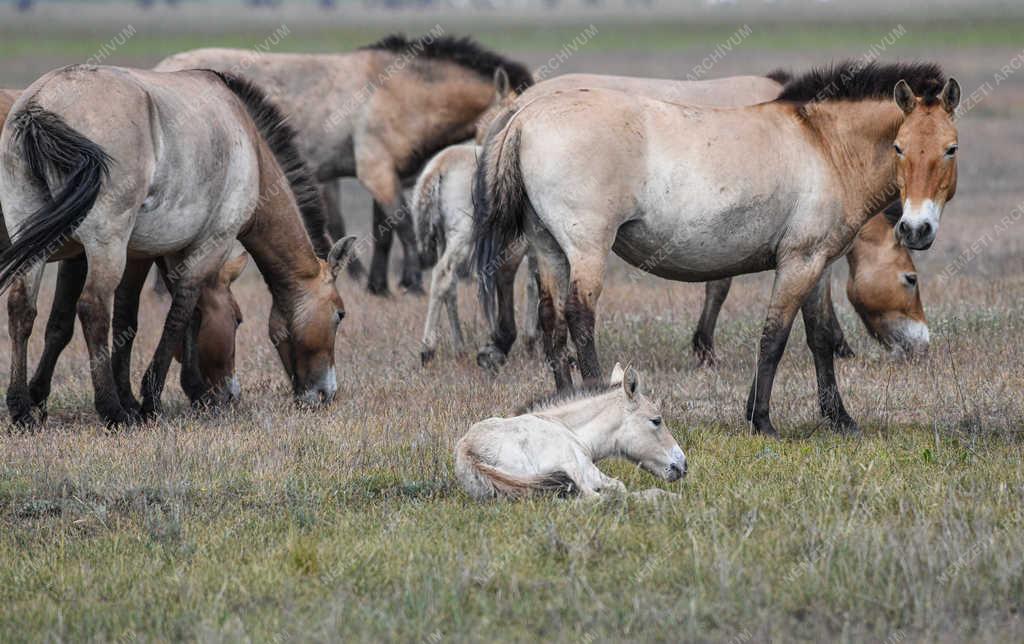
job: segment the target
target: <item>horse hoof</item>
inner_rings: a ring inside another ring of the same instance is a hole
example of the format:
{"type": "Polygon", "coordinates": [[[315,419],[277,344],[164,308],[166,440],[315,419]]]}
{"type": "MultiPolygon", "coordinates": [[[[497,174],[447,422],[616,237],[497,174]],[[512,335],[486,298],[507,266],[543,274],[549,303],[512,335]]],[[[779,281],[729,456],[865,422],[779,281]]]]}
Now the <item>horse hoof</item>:
{"type": "Polygon", "coordinates": [[[377,281],[372,280],[367,283],[367,292],[373,295],[381,297],[389,297],[390,293],[386,282],[381,283],[377,281]]]}
{"type": "Polygon", "coordinates": [[[718,366],[718,360],[713,351],[696,351],[697,364],[698,368],[714,368],[718,366]]]}
{"type": "Polygon", "coordinates": [[[20,406],[16,408],[8,407],[13,425],[23,429],[29,429],[34,428],[42,424],[45,420],[47,415],[45,409],[40,408],[30,405],[20,406]]]}
{"type": "Polygon", "coordinates": [[[425,291],[419,281],[410,281],[402,280],[399,285],[405,293],[418,296],[425,295],[425,291]]]}
{"type": "Polygon", "coordinates": [[[856,356],[855,352],[852,349],[844,340],[834,348],[834,355],[839,358],[845,359],[848,358],[852,358],[856,356]]]}
{"type": "Polygon", "coordinates": [[[434,359],[436,352],[434,349],[425,349],[421,351],[421,366],[426,366],[434,359]]]}
{"type": "Polygon", "coordinates": [[[760,424],[756,423],[754,424],[753,433],[756,435],[761,435],[769,438],[778,439],[781,437],[770,421],[766,421],[760,424]]]}
{"type": "Polygon", "coordinates": [[[487,346],[479,351],[477,357],[477,362],[478,366],[495,374],[505,364],[506,360],[505,354],[493,346],[487,346]]]}
{"type": "Polygon", "coordinates": [[[849,437],[857,437],[861,435],[861,431],[857,423],[851,417],[847,416],[847,417],[838,419],[832,423],[835,432],[841,435],[849,437]]]}
{"type": "Polygon", "coordinates": [[[532,355],[536,353],[536,337],[527,337],[524,341],[524,348],[527,354],[532,355]]]}

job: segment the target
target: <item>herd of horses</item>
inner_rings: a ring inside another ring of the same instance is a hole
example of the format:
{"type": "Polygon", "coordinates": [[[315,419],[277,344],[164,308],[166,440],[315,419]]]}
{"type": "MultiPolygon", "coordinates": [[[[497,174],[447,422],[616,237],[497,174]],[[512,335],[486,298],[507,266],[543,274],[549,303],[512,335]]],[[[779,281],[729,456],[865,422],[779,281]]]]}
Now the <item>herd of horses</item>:
{"type": "MultiPolygon", "coordinates": [[[[181,386],[192,402],[219,406],[238,398],[234,336],[242,315],[230,287],[252,257],[273,297],[268,331],[300,404],[329,404],[338,390],[333,344],[346,310],[335,282],[342,269],[358,277],[362,272],[338,209],[338,178],[355,177],[373,195],[373,245],[367,287],[372,294],[388,294],[388,260],[395,232],[403,250],[400,288],[421,291],[423,269],[434,266],[421,358],[427,364],[437,351],[440,309],[446,307],[456,348],[463,346],[456,299],[457,277],[472,264],[492,335],[477,357],[482,367],[499,368],[517,339],[513,287],[520,264],[527,258],[526,342],[540,340],[558,392],[572,391],[576,367],[584,385],[606,389],[595,341],[596,311],[611,252],[638,269],[670,280],[707,282],[707,297],[692,347],[702,363],[714,362],[713,329],[733,276],[767,270],[776,272],[746,413],[755,431],[775,436],[768,408],[775,374],[797,312],[802,312],[816,370],[821,413],[840,431],[857,431],[840,398],[832,360],[850,353],[832,307],[830,264],[845,254],[851,268],[846,292],[870,334],[895,353],[918,354],[929,342],[911,250],[925,250],[935,239],[943,206],[955,193],[959,85],[934,64],[835,64],[803,73],[682,81],[576,74],[535,82],[527,68],[465,39],[391,36],[353,52],[331,55],[257,53],[209,48],[173,55],[149,70],[77,64],[51,71],[23,90],[0,92],[0,250],[0,289],[7,291],[12,352],[7,404],[13,421],[30,425],[44,416],[56,362],[80,321],[87,344],[97,413],[110,425],[130,424],[157,414],[171,359],[181,360],[181,386]],[[144,278],[155,263],[171,295],[171,307],[136,400],[131,379],[131,354],[144,278]],[[30,379],[27,356],[44,264],[60,262],[43,353],[30,379]]],[[[635,373],[617,369],[613,381],[631,413],[639,409],[635,373]]]]}

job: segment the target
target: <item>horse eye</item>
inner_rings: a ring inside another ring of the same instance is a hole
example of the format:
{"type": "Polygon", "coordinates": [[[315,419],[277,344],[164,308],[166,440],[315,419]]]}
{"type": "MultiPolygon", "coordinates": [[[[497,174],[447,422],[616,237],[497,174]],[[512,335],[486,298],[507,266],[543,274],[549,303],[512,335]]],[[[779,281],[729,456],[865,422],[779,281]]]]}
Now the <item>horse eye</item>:
{"type": "Polygon", "coordinates": [[[902,148],[898,143],[893,143],[893,147],[897,155],[901,157],[905,154],[902,148]]]}
{"type": "Polygon", "coordinates": [[[947,157],[951,157],[955,155],[958,149],[958,145],[954,144],[954,145],[949,146],[946,150],[945,154],[947,157]]]}
{"type": "Polygon", "coordinates": [[[339,325],[345,316],[345,312],[337,309],[335,317],[335,323],[339,325]]]}
{"type": "Polygon", "coordinates": [[[237,318],[236,321],[236,328],[240,327],[243,321],[243,319],[241,318],[237,318]]]}
{"type": "Polygon", "coordinates": [[[651,419],[651,423],[656,427],[657,427],[661,426],[662,422],[662,417],[659,417],[651,419]]]}

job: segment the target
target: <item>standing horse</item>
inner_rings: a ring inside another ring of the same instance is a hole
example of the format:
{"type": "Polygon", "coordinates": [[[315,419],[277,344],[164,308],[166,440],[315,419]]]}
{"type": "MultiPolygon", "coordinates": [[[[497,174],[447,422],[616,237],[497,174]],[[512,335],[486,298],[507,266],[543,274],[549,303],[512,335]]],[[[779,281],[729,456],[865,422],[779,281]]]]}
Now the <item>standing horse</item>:
{"type": "MultiPolygon", "coordinates": [[[[240,275],[249,258],[242,254],[204,279],[196,311],[196,325],[181,351],[183,387],[193,403],[212,403],[235,400],[240,393],[234,363],[236,330],[241,321],[241,312],[229,286],[240,275]]],[[[44,415],[58,358],[73,336],[76,303],[84,282],[86,269],[84,256],[60,262],[53,306],[46,327],[44,349],[28,387],[32,404],[44,415]]],[[[144,262],[137,266],[130,262],[115,297],[114,312],[114,344],[111,361],[121,400],[134,412],[142,411],[133,396],[130,380],[130,364],[131,348],[135,337],[140,285],[150,265],[144,262]]],[[[15,396],[9,399],[9,410],[15,423],[24,424],[32,421],[31,409],[25,409],[22,398],[15,396]]],[[[0,133],[7,116],[22,90],[0,90],[0,133]]],[[[6,250],[11,244],[0,210],[0,250],[6,250]]],[[[162,262],[157,263],[166,276],[166,270],[162,262]]]]}
{"type": "Polygon", "coordinates": [[[143,414],[157,413],[169,363],[197,306],[202,280],[223,264],[236,236],[253,256],[272,293],[271,334],[299,400],[310,403],[329,401],[335,395],[334,340],[345,309],[333,281],[354,239],[339,240],[325,261],[318,260],[300,217],[300,207],[317,208],[316,188],[295,150],[292,133],[282,116],[254,86],[231,76],[203,71],[168,73],[78,64],[48,73],[27,89],[15,104],[0,140],[0,156],[6,160],[0,174],[0,195],[13,245],[0,255],[0,289],[11,287],[12,382],[8,394],[27,408],[30,402],[26,378],[27,348],[44,261],[85,255],[88,269],[77,307],[89,351],[97,412],[109,424],[123,424],[136,420],[120,399],[109,359],[111,314],[115,290],[130,259],[165,258],[171,268],[174,296],[155,355],[143,378],[143,414]]]}
{"type": "Polygon", "coordinates": [[[265,89],[288,116],[298,134],[297,143],[301,155],[321,183],[344,177],[357,177],[374,199],[373,232],[374,246],[368,285],[369,292],[382,295],[388,292],[387,269],[394,228],[405,248],[401,286],[412,291],[422,290],[415,235],[402,200],[402,182],[413,179],[424,162],[442,148],[474,137],[477,119],[491,106],[496,92],[492,80],[497,69],[504,69],[517,89],[533,84],[528,69],[488,51],[471,40],[426,35],[413,40],[393,35],[348,54],[255,54],[247,50],[203,49],[176,54],[156,65],[158,70],[205,68],[240,73],[265,89]]]}
{"type": "Polygon", "coordinates": [[[687,461],[684,453],[663,422],[659,405],[643,394],[637,372],[631,367],[624,370],[616,363],[609,385],[579,395],[563,396],[533,406],[513,418],[491,418],[474,424],[456,445],[455,466],[456,475],[464,490],[477,501],[498,497],[519,498],[534,492],[570,492],[585,497],[595,497],[603,493],[620,493],[626,490],[622,482],[601,472],[594,463],[612,457],[625,458],[664,480],[675,481],[687,475],[687,461]]]}
{"type": "Polygon", "coordinates": [[[573,386],[565,344],[571,332],[585,382],[596,382],[601,374],[593,329],[609,250],[641,269],[672,280],[703,281],[775,268],[775,282],[759,348],[757,369],[746,412],[756,432],[778,435],[768,415],[772,384],[796,314],[801,308],[816,369],[821,413],[841,431],[858,431],[843,404],[836,385],[822,274],[830,263],[845,253],[868,218],[898,197],[905,204],[895,234],[908,249],[927,249],[934,241],[942,208],[955,192],[957,133],[952,117],[960,96],[959,85],[931,64],[861,66],[847,63],[810,72],[787,83],[778,100],[748,107],[720,109],[674,104],[616,91],[582,89],[540,96],[507,119],[502,129],[489,135],[477,174],[477,270],[485,285],[494,280],[488,268],[500,252],[525,234],[538,260],[542,326],[546,353],[559,389],[573,386]]]}
{"type": "MultiPolygon", "coordinates": [[[[504,101],[504,117],[496,115],[494,120],[508,119],[514,111],[538,97],[552,92],[596,88],[612,89],[666,101],[717,107],[737,107],[775,100],[791,77],[787,72],[776,71],[764,76],[739,76],[699,81],[687,81],[587,74],[569,74],[553,78],[534,85],[521,94],[516,102],[504,101]]],[[[876,262],[870,271],[862,264],[871,282],[851,269],[850,282],[868,286],[857,291],[871,296],[858,298],[857,307],[871,335],[888,347],[900,346],[908,353],[919,352],[927,347],[927,329],[922,308],[915,288],[902,286],[903,273],[917,275],[909,252],[898,244],[888,243],[888,252],[880,248],[872,254],[876,262]],[[888,319],[884,328],[867,320],[888,319]]],[[[512,290],[519,259],[512,256],[511,261],[495,268],[495,294],[484,294],[483,302],[490,318],[496,318],[490,342],[478,352],[478,361],[482,367],[493,370],[502,364],[516,337],[512,290]],[[490,313],[496,302],[498,311],[490,313]]],[[[698,327],[693,337],[693,346],[700,365],[709,365],[714,363],[713,334],[718,314],[731,286],[731,277],[707,282],[705,300],[698,327]]],[[[852,351],[846,343],[829,295],[827,320],[832,329],[834,352],[841,357],[852,356],[852,351]]],[[[855,246],[869,243],[858,236],[855,246]]],[[[877,246],[886,245],[885,241],[879,240],[877,246]]]]}

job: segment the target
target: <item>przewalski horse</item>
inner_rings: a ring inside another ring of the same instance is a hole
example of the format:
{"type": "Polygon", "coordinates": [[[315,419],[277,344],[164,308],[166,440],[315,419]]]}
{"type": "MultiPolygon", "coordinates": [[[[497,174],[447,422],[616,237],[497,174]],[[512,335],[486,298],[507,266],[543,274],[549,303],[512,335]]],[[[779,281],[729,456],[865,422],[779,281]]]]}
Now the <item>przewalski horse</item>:
{"type": "Polygon", "coordinates": [[[885,205],[899,198],[905,205],[895,233],[908,249],[926,249],[933,243],[942,207],[955,193],[957,134],[952,115],[961,95],[959,85],[933,64],[869,65],[846,63],[813,71],[789,82],[777,100],[755,106],[721,109],[674,104],[617,91],[581,89],[545,95],[530,102],[489,135],[478,170],[475,215],[479,280],[492,281],[491,266],[497,253],[525,235],[538,259],[542,327],[545,351],[559,389],[573,386],[566,346],[571,332],[584,382],[595,383],[601,375],[594,335],[595,316],[609,251],[655,275],[679,281],[704,281],[775,268],[776,277],[758,354],[758,365],[746,413],[756,432],[778,435],[768,415],[772,384],[797,311],[802,310],[816,369],[821,413],[841,431],[858,430],[842,402],[835,379],[830,327],[824,323],[827,292],[821,279],[827,265],[846,252],[860,228],[885,205]]]}
{"type": "Polygon", "coordinates": [[[625,491],[624,483],[601,472],[594,463],[612,457],[625,458],[664,480],[675,481],[687,475],[687,462],[684,453],[662,420],[660,405],[643,394],[637,372],[631,367],[624,370],[616,363],[609,385],[575,395],[563,396],[530,407],[523,414],[510,418],[491,418],[475,424],[457,443],[455,453],[456,476],[465,491],[476,500],[496,498],[520,498],[535,492],[559,492],[591,497],[610,492],[620,494],[625,491]]]}
{"type": "MultiPolygon", "coordinates": [[[[665,101],[716,107],[737,107],[775,100],[791,76],[782,70],[764,76],[739,76],[701,81],[687,81],[588,74],[568,74],[543,81],[527,89],[516,101],[505,101],[504,120],[510,118],[512,111],[547,93],[592,88],[612,89],[665,101]]],[[[871,254],[878,263],[871,268],[861,263],[867,278],[856,275],[856,269],[851,269],[850,284],[858,283],[861,296],[856,305],[872,336],[888,347],[902,346],[909,352],[918,352],[927,347],[927,327],[921,327],[925,322],[916,288],[903,287],[903,273],[917,275],[911,256],[903,246],[879,239],[880,248],[871,254]],[[888,320],[884,328],[867,320],[888,320]],[[917,332],[913,334],[897,333],[898,329],[917,332]],[[916,335],[917,342],[910,341],[916,335]]],[[[516,267],[507,263],[495,269],[495,294],[485,293],[483,301],[489,316],[496,320],[490,341],[478,354],[479,365],[493,370],[502,364],[515,339],[514,309],[511,303],[511,286],[514,280],[516,267]]],[[[731,277],[707,282],[705,302],[698,327],[693,337],[694,351],[701,365],[714,364],[713,333],[718,314],[731,286],[731,277]]],[[[834,350],[837,356],[846,357],[853,355],[843,335],[829,294],[828,321],[832,329],[834,350]]],[[[859,236],[854,247],[868,243],[859,236]]],[[[511,262],[518,263],[518,255],[513,255],[511,262]]]]}
{"type": "Polygon", "coordinates": [[[175,54],[156,65],[158,70],[205,68],[238,72],[264,88],[287,115],[298,134],[299,151],[320,183],[344,177],[357,177],[374,198],[373,232],[374,244],[368,287],[373,294],[388,293],[387,272],[393,229],[397,229],[405,253],[401,286],[414,291],[422,288],[414,230],[402,201],[402,181],[414,179],[422,164],[441,148],[473,138],[478,118],[491,107],[495,94],[493,81],[496,70],[504,69],[515,88],[521,89],[533,83],[527,68],[483,48],[471,40],[428,35],[412,40],[396,34],[347,54],[255,54],[248,50],[204,49],[175,54]]]}
{"type": "Polygon", "coordinates": [[[12,375],[9,398],[26,409],[31,403],[26,380],[27,347],[44,260],[63,260],[84,253],[88,269],[77,307],[88,348],[97,410],[106,423],[121,424],[136,420],[120,399],[109,360],[111,312],[115,292],[129,259],[165,258],[173,284],[172,303],[157,349],[142,381],[143,414],[157,413],[169,363],[196,308],[203,278],[221,267],[237,236],[256,261],[272,293],[271,335],[291,380],[296,399],[312,403],[331,400],[335,393],[334,341],[345,308],[333,282],[354,239],[339,240],[325,261],[317,259],[299,209],[320,207],[314,183],[298,155],[285,120],[257,88],[234,77],[207,71],[167,73],[80,64],[48,73],[28,88],[15,104],[0,140],[0,154],[5,161],[0,176],[0,195],[13,245],[0,256],[0,289],[10,288],[12,375]]]}
{"type": "MultiPolygon", "coordinates": [[[[182,386],[193,403],[217,403],[238,399],[239,389],[234,366],[236,330],[241,321],[241,312],[230,290],[230,284],[240,275],[248,260],[247,254],[225,263],[218,271],[204,278],[198,303],[194,328],[179,352],[183,367],[181,372],[182,386]]],[[[46,327],[44,349],[28,387],[32,403],[44,417],[55,367],[61,353],[73,337],[76,305],[86,274],[85,257],[80,256],[60,262],[53,306],[46,327]]],[[[115,296],[113,334],[115,341],[111,356],[112,366],[120,397],[133,412],[141,411],[132,393],[130,378],[131,351],[136,332],[139,290],[149,268],[146,262],[129,262],[115,296]]],[[[0,133],[9,112],[22,90],[0,90],[0,133]]],[[[21,424],[29,423],[33,418],[16,397],[9,408],[14,422],[21,424]]],[[[0,210],[0,250],[6,250],[10,245],[7,229],[0,210]]],[[[165,276],[167,272],[162,262],[156,262],[165,276]]]]}

